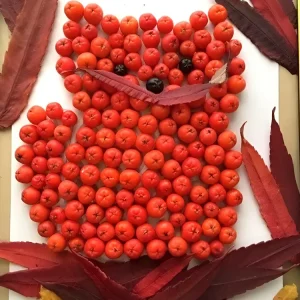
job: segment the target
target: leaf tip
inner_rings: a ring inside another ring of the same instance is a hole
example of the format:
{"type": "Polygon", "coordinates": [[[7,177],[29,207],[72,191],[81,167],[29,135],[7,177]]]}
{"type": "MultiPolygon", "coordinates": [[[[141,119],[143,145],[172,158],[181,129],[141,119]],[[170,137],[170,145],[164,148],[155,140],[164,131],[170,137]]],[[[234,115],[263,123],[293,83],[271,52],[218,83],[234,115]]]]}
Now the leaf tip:
{"type": "Polygon", "coordinates": [[[275,121],[275,114],[276,108],[275,106],[272,110],[272,121],[275,121]]]}
{"type": "Polygon", "coordinates": [[[242,141],[245,141],[244,132],[244,128],[247,122],[248,121],[244,122],[240,129],[240,133],[242,141]]]}

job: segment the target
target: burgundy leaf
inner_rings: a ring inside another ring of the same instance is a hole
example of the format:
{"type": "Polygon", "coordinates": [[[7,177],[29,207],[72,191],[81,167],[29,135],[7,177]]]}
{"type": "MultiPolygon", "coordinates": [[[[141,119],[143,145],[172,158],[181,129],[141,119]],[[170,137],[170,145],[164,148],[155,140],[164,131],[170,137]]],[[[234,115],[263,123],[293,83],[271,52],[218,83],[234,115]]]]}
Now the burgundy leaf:
{"type": "Polygon", "coordinates": [[[85,272],[91,279],[97,287],[101,295],[104,299],[115,300],[140,300],[141,298],[131,292],[123,286],[116,282],[110,278],[101,270],[90,261],[86,258],[76,253],[74,253],[79,262],[82,266],[85,272]]]}
{"type": "Polygon", "coordinates": [[[91,282],[85,273],[82,267],[76,262],[67,261],[63,264],[57,265],[52,267],[44,268],[36,268],[28,270],[24,270],[15,272],[11,272],[4,275],[0,276],[0,286],[6,287],[11,289],[23,295],[29,295],[33,297],[37,297],[40,289],[40,285],[44,285],[44,282],[50,282],[56,285],[56,283],[65,285],[69,287],[76,287],[84,290],[85,292],[86,298],[82,298],[82,300],[90,299],[88,295],[97,295],[99,294],[97,289],[93,282],[91,282]]]}
{"type": "Polygon", "coordinates": [[[27,242],[0,242],[0,258],[4,259],[8,261],[16,264],[30,269],[40,267],[48,267],[52,266],[66,262],[66,260],[70,260],[74,259],[72,254],[68,250],[61,253],[55,253],[48,248],[46,244],[42,244],[27,242]]]}
{"type": "Polygon", "coordinates": [[[300,231],[300,193],[297,184],[295,176],[293,161],[291,156],[288,152],[284,142],[283,136],[280,129],[279,124],[276,122],[274,113],[276,112],[274,107],[272,114],[272,119],[270,141],[270,165],[272,174],[276,181],[279,187],[287,208],[297,227],[297,230],[300,231]]]}
{"type": "Polygon", "coordinates": [[[50,34],[54,20],[57,6],[57,0],[26,0],[22,10],[18,17],[17,22],[12,35],[2,68],[2,73],[0,77],[0,128],[5,128],[9,127],[16,121],[27,104],[30,94],[35,83],[40,69],[41,63],[46,51],[50,34]]]}
{"type": "Polygon", "coordinates": [[[156,96],[155,94],[140,86],[135,84],[121,76],[114,74],[114,73],[102,70],[98,70],[84,69],[85,70],[82,70],[86,72],[100,81],[107,84],[112,87],[119,91],[121,91],[125,93],[134,98],[153,103],[156,102],[156,96]]]}
{"type": "Polygon", "coordinates": [[[166,285],[178,274],[188,265],[192,258],[191,254],[178,258],[173,257],[166,261],[161,264],[142,279],[137,283],[133,289],[133,293],[137,293],[140,297],[145,298],[150,297],[154,295],[166,285]]]}
{"type": "Polygon", "coordinates": [[[295,224],[288,211],[278,186],[274,178],[261,157],[254,147],[246,140],[243,133],[245,123],[241,128],[241,137],[242,141],[241,150],[243,157],[244,166],[245,166],[252,190],[259,206],[260,212],[270,231],[272,238],[278,238],[290,236],[298,234],[295,224]]]}
{"type": "Polygon", "coordinates": [[[105,263],[102,263],[96,260],[91,260],[95,264],[109,277],[120,284],[124,285],[127,289],[131,290],[139,280],[140,280],[147,274],[158,266],[160,265],[160,263],[171,256],[167,255],[161,260],[153,260],[149,258],[146,254],[137,260],[130,260],[126,262],[119,262],[109,261],[105,263]]]}
{"type": "Polygon", "coordinates": [[[283,10],[281,6],[277,0],[251,0],[254,7],[261,15],[273,25],[286,41],[288,43],[295,49],[297,49],[297,42],[298,44],[296,32],[293,26],[288,17],[283,10]]]}
{"type": "Polygon", "coordinates": [[[295,29],[297,29],[298,28],[297,11],[295,6],[293,2],[293,0],[278,0],[281,6],[285,13],[289,18],[295,29]]]}
{"type": "Polygon", "coordinates": [[[210,285],[212,281],[216,275],[220,266],[222,259],[219,259],[214,261],[204,263],[189,270],[184,272],[184,276],[180,276],[182,280],[167,288],[162,291],[157,293],[154,297],[150,298],[152,300],[164,300],[168,299],[177,300],[198,299],[206,290],[210,285]]]}
{"type": "Polygon", "coordinates": [[[251,40],[264,55],[280,64],[293,74],[298,74],[298,52],[288,44],[271,24],[245,1],[235,0],[216,0],[217,3],[226,7],[229,18],[238,29],[251,40]]]}
{"type": "Polygon", "coordinates": [[[84,281],[79,287],[77,283],[73,285],[72,286],[64,284],[48,282],[43,282],[43,287],[51,291],[64,300],[94,300],[105,300],[104,298],[99,295],[94,295],[89,293],[87,299],[87,291],[80,286],[84,286],[84,281]]]}
{"type": "Polygon", "coordinates": [[[6,23],[8,26],[11,32],[12,32],[15,26],[16,21],[17,17],[21,11],[24,4],[25,0],[0,0],[0,11],[4,18],[6,23]]]}
{"type": "Polygon", "coordinates": [[[223,274],[221,270],[217,275],[214,280],[204,294],[197,300],[221,300],[229,298],[244,293],[249,290],[254,289],[287,273],[291,268],[285,269],[276,269],[254,268],[249,268],[235,269],[233,265],[230,273],[223,274]]]}

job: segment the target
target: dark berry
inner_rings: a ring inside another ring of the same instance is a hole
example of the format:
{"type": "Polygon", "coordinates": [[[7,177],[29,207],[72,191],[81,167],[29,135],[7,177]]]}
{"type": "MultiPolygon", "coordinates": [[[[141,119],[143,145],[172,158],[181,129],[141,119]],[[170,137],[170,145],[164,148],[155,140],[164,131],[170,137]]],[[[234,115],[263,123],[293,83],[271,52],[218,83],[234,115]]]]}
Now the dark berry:
{"type": "Polygon", "coordinates": [[[162,80],[157,78],[150,78],[146,83],[146,89],[156,94],[160,93],[162,92],[164,88],[164,84],[162,80]]]}
{"type": "Polygon", "coordinates": [[[192,60],[188,58],[183,58],[179,63],[179,68],[184,74],[188,74],[194,69],[193,66],[192,60]]]}
{"type": "Polygon", "coordinates": [[[127,75],[127,68],[122,64],[118,64],[120,65],[116,65],[114,68],[114,73],[118,75],[123,76],[127,75]]]}

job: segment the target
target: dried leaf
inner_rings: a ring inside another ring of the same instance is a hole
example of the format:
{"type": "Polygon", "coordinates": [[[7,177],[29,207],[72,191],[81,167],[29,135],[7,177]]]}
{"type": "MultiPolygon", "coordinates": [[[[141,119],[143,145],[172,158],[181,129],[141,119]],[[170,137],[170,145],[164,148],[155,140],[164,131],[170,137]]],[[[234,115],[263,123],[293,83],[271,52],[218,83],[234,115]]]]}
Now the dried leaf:
{"type": "Polygon", "coordinates": [[[286,273],[289,269],[276,269],[280,267],[290,260],[295,254],[300,252],[300,235],[295,236],[268,241],[235,250],[226,255],[221,264],[219,270],[212,283],[203,296],[198,299],[201,300],[222,300],[226,298],[230,298],[234,296],[255,288],[276,278],[286,273]]]}
{"type": "Polygon", "coordinates": [[[140,297],[145,298],[150,297],[154,295],[166,285],[178,274],[188,265],[192,258],[191,254],[186,256],[178,258],[173,257],[169,259],[161,264],[142,279],[137,283],[133,289],[133,293],[137,293],[140,297]]]}
{"type": "Polygon", "coordinates": [[[274,300],[297,300],[298,298],[298,294],[297,287],[294,283],[293,285],[285,285],[276,295],[273,299],[274,300]]]}
{"type": "Polygon", "coordinates": [[[295,6],[293,0],[278,0],[281,6],[285,13],[289,18],[295,29],[297,29],[298,28],[297,11],[295,6]]]}
{"type": "Polygon", "coordinates": [[[47,49],[49,37],[54,19],[57,6],[57,0],[27,0],[20,14],[11,38],[2,69],[2,74],[0,77],[0,128],[5,128],[9,127],[16,121],[27,104],[29,96],[36,80],[40,69],[41,63],[47,49]]]}
{"type": "Polygon", "coordinates": [[[157,293],[151,300],[163,300],[168,299],[177,300],[198,299],[206,290],[210,285],[213,279],[216,275],[220,266],[222,260],[220,259],[209,263],[207,262],[197,266],[189,270],[184,272],[184,279],[180,274],[179,277],[183,280],[178,281],[175,285],[170,286],[162,291],[157,293]]]}
{"type": "Polygon", "coordinates": [[[232,58],[231,59],[230,54],[229,52],[228,62],[225,64],[219,69],[216,72],[209,82],[209,83],[214,84],[221,84],[225,82],[227,80],[228,76],[228,68],[229,62],[230,62],[232,58]]]}
{"type": "Polygon", "coordinates": [[[273,25],[286,41],[288,43],[295,49],[297,49],[297,37],[296,32],[293,26],[288,17],[283,10],[281,6],[277,0],[251,0],[254,7],[269,23],[273,25]]]}
{"type": "Polygon", "coordinates": [[[55,253],[48,248],[46,244],[42,244],[27,242],[0,242],[0,258],[7,260],[11,262],[30,269],[40,267],[48,267],[63,263],[67,260],[73,259],[73,255],[69,252],[65,251],[61,253],[55,253]]]}
{"type": "Polygon", "coordinates": [[[276,112],[274,107],[272,114],[272,119],[270,141],[270,166],[272,174],[276,181],[279,187],[287,208],[296,225],[298,231],[300,231],[300,193],[297,184],[295,176],[293,161],[291,156],[288,152],[284,142],[283,136],[280,129],[279,124],[276,122],[274,113],[276,112]]]}
{"type": "Polygon", "coordinates": [[[272,238],[278,238],[290,236],[298,234],[295,223],[289,214],[278,186],[274,178],[268,168],[259,154],[255,149],[244,137],[243,131],[245,123],[241,128],[242,145],[241,149],[243,156],[243,160],[249,179],[252,190],[259,206],[260,212],[270,231],[272,238]]]}
{"type": "Polygon", "coordinates": [[[0,11],[4,18],[6,23],[8,26],[11,32],[12,32],[15,26],[16,21],[17,17],[21,11],[24,4],[25,0],[0,0],[0,11]]]}
{"type": "Polygon", "coordinates": [[[84,300],[88,299],[95,300],[97,299],[98,291],[93,282],[88,278],[83,269],[78,263],[68,261],[62,264],[46,268],[37,268],[8,273],[0,276],[0,286],[8,288],[27,297],[38,297],[41,285],[51,290],[47,284],[49,282],[55,285],[65,285],[69,289],[75,288],[83,290],[81,298],[76,298],[79,300],[84,300]]]}
{"type": "Polygon", "coordinates": [[[78,261],[82,266],[85,272],[92,280],[97,287],[101,295],[104,299],[115,300],[140,300],[141,298],[131,292],[123,286],[116,282],[110,278],[101,270],[86,258],[76,253],[74,253],[78,261]]]}
{"type": "Polygon", "coordinates": [[[156,102],[156,94],[155,94],[140,86],[135,84],[128,80],[122,77],[111,72],[106,71],[102,70],[97,70],[85,69],[81,71],[84,71],[97,79],[102,82],[105,83],[119,91],[121,91],[125,93],[134,98],[153,103],[156,102]]]}
{"type": "Polygon", "coordinates": [[[40,299],[43,300],[62,300],[61,298],[56,295],[56,294],[51,291],[47,289],[42,286],[40,290],[40,299]]]}
{"type": "Polygon", "coordinates": [[[264,55],[280,64],[293,74],[298,74],[298,52],[289,45],[286,42],[273,26],[245,1],[237,0],[216,0],[217,3],[225,6],[228,11],[229,18],[238,29],[243,32],[264,55]]]}

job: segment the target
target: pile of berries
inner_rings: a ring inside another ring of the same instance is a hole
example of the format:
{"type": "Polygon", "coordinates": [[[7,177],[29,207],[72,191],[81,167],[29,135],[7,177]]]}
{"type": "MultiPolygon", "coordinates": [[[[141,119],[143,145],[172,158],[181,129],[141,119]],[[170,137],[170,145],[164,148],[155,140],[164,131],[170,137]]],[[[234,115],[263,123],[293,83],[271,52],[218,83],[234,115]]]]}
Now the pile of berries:
{"type": "Polygon", "coordinates": [[[16,149],[15,156],[22,165],[16,172],[16,178],[19,182],[30,185],[22,191],[22,201],[30,206],[30,218],[39,224],[38,231],[41,236],[48,238],[48,246],[56,252],[62,251],[67,245],[75,251],[83,251],[87,256],[95,258],[105,254],[110,259],[119,258],[124,252],[130,259],[136,259],[145,253],[152,259],[161,259],[168,250],[172,256],[181,256],[190,251],[200,259],[206,259],[211,255],[218,257],[223,254],[225,244],[232,244],[236,238],[236,232],[233,227],[237,220],[236,206],[242,203],[242,194],[235,188],[239,181],[237,170],[243,161],[241,153],[233,149],[237,140],[236,135],[228,129],[229,119],[225,113],[231,113],[237,110],[240,101],[236,95],[245,88],[245,81],[240,75],[245,69],[244,60],[234,57],[229,66],[230,77],[227,82],[212,88],[209,96],[189,104],[182,104],[171,106],[152,105],[126,95],[86,74],[81,77],[73,72],[76,67],[71,55],[77,53],[77,67],[107,70],[124,76],[137,84],[145,80],[147,88],[156,92],[158,86],[170,84],[167,88],[177,88],[182,84],[186,73],[188,84],[202,83],[211,77],[223,64],[221,60],[229,48],[232,56],[238,55],[241,49],[241,43],[233,39],[233,26],[226,20],[227,14],[226,9],[219,5],[213,5],[208,14],[210,21],[215,25],[213,42],[209,32],[204,29],[209,20],[203,11],[191,14],[190,22],[181,22],[175,25],[169,17],[162,17],[157,21],[152,14],[143,14],[138,21],[132,17],[126,17],[119,22],[117,18],[111,15],[104,16],[101,8],[96,4],[89,4],[84,8],[78,1],[70,1],[65,7],[65,12],[70,20],[64,26],[65,38],[57,42],[56,49],[61,56],[57,64],[57,70],[63,75],[65,88],[73,94],[73,106],[83,114],[64,109],[57,103],[49,103],[45,109],[39,106],[32,106],[26,115],[31,124],[21,127],[20,138],[25,144],[16,149]],[[146,48],[143,55],[143,63],[139,53],[143,44],[146,48]],[[157,49],[160,43],[164,53],[161,64],[161,54],[157,49]],[[78,118],[82,119],[82,127],[75,129],[78,118]],[[78,23],[83,17],[89,23],[83,26],[78,23]],[[139,26],[144,32],[141,39],[137,34],[139,26]],[[97,27],[100,23],[102,30],[99,37],[97,27]],[[107,38],[103,37],[102,31],[107,34],[107,38]]]}

